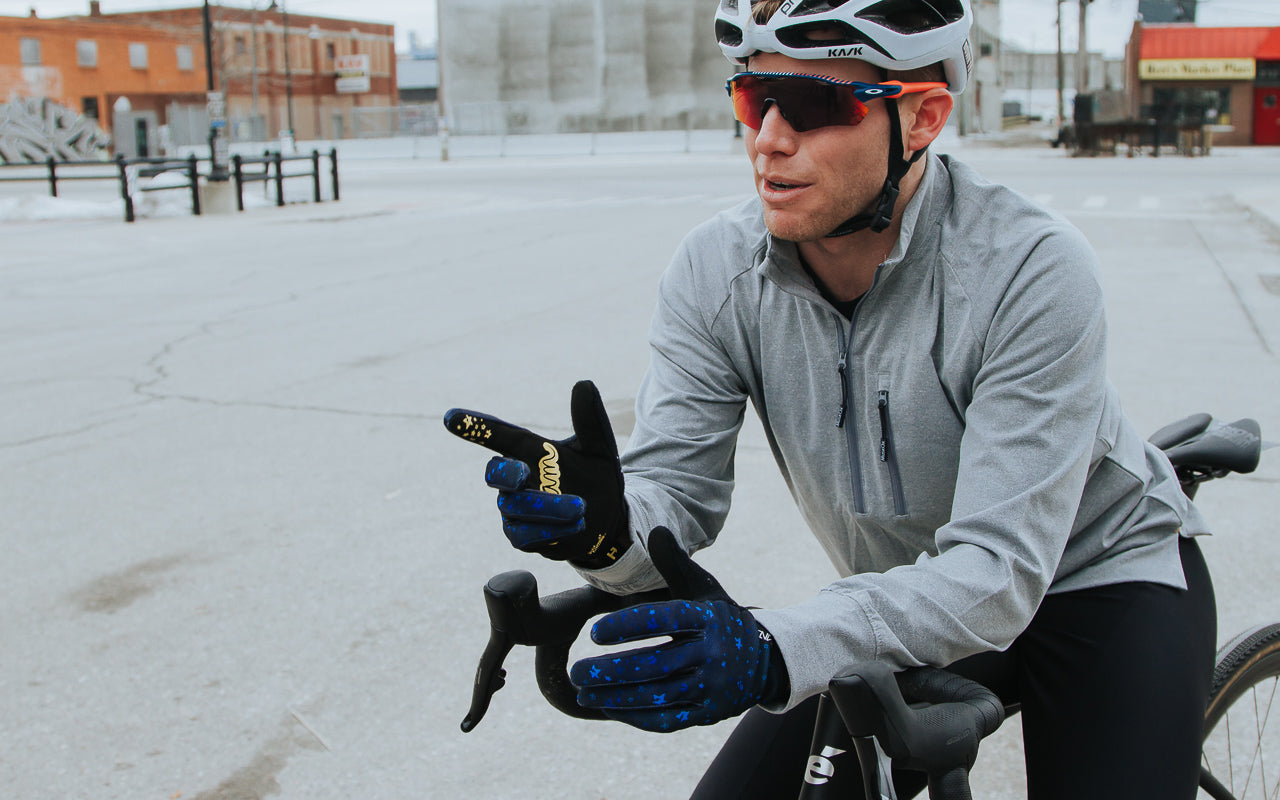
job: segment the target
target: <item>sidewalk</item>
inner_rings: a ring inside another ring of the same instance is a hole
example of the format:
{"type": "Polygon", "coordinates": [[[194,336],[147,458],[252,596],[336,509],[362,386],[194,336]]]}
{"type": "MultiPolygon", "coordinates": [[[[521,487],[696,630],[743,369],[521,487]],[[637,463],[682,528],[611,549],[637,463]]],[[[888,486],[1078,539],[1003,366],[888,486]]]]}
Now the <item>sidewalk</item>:
{"type": "MultiPolygon", "coordinates": [[[[553,437],[569,435],[569,387],[584,377],[596,381],[621,438],[633,426],[633,397],[649,359],[646,337],[659,276],[689,229],[752,190],[743,156],[724,135],[692,153],[479,155],[443,163],[384,153],[404,142],[344,143],[342,200],[221,216],[121,219],[113,203],[103,219],[0,223],[0,275],[0,486],[0,639],[12,657],[0,660],[0,798],[351,798],[645,800],[686,795],[732,725],[659,736],[555,714],[533,686],[531,654],[511,653],[508,680],[479,729],[460,733],[487,627],[481,588],[491,575],[520,568],[536,573],[545,594],[579,583],[565,567],[515,552],[502,536],[482,470],[490,454],[443,431],[445,408],[476,408],[553,437]]],[[[1129,414],[1144,433],[1191,411],[1258,418],[1270,440],[1280,428],[1278,360],[1280,301],[1256,277],[1275,268],[1277,247],[1231,204],[1225,180],[1255,181],[1262,207],[1277,171],[1229,153],[1204,159],[1071,160],[1049,148],[999,148],[957,141],[955,151],[1024,183],[1028,196],[1056,194],[1097,244],[1108,290],[1113,372],[1129,414]],[[1112,196],[1105,210],[1081,210],[1085,193],[1112,196]],[[1142,212],[1141,193],[1165,194],[1160,212],[1142,212]]],[[[765,608],[803,602],[834,576],[794,505],[754,414],[748,410],[734,468],[738,490],[720,544],[697,555],[733,595],[765,608]]],[[[1280,452],[1256,472],[1202,493],[1203,506],[1222,532],[1204,547],[1218,576],[1222,635],[1276,616],[1280,452]]],[[[974,795],[999,800],[1021,797],[1016,720],[985,750],[974,795]]]]}

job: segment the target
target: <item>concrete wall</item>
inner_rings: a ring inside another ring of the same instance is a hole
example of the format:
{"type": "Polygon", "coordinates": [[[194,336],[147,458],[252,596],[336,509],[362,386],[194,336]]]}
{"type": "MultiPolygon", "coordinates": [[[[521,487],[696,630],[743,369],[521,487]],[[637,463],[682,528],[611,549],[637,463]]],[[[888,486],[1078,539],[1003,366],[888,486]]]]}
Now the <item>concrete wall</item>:
{"type": "Polygon", "coordinates": [[[664,129],[691,127],[729,127],[733,123],[722,82],[734,71],[715,45],[712,28],[715,4],[709,0],[439,0],[442,98],[454,133],[540,133],[664,129]]]}

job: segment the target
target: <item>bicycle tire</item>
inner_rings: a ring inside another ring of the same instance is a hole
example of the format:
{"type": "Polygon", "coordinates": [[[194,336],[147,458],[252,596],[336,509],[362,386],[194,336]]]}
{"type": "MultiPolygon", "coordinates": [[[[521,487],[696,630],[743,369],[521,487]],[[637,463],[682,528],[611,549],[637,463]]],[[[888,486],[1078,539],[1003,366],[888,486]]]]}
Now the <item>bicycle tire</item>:
{"type": "Polygon", "coordinates": [[[1276,800],[1280,795],[1280,630],[1280,623],[1272,623],[1243,633],[1219,651],[1213,676],[1202,741],[1202,772],[1212,777],[1201,781],[1202,788],[1209,792],[1206,780],[1216,781],[1220,788],[1209,796],[1228,796],[1237,800],[1276,800]]]}

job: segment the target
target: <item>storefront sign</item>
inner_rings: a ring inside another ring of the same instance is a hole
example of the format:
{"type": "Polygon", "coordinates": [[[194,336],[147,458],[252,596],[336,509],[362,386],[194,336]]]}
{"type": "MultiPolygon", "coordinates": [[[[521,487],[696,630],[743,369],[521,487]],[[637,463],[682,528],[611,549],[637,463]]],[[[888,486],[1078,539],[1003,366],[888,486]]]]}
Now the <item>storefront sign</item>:
{"type": "Polygon", "coordinates": [[[1256,73],[1256,62],[1249,58],[1220,58],[1218,59],[1144,59],[1139,62],[1139,77],[1143,80],[1254,80],[1256,73]]]}
{"type": "Polygon", "coordinates": [[[371,88],[369,54],[339,55],[335,60],[336,82],[336,92],[341,93],[356,93],[369,92],[371,88]]]}

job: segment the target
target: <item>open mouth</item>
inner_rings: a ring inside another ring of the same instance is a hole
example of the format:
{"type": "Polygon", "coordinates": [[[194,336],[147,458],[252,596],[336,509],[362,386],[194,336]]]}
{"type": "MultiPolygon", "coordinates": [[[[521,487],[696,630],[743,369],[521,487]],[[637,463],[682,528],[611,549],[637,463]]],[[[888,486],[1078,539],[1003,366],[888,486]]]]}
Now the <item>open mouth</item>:
{"type": "Polygon", "coordinates": [[[770,190],[779,192],[802,188],[806,184],[791,183],[783,181],[770,180],[766,179],[765,184],[770,190]]]}

